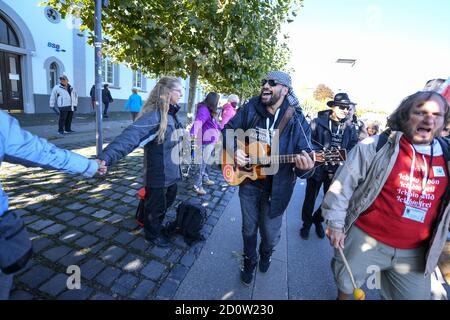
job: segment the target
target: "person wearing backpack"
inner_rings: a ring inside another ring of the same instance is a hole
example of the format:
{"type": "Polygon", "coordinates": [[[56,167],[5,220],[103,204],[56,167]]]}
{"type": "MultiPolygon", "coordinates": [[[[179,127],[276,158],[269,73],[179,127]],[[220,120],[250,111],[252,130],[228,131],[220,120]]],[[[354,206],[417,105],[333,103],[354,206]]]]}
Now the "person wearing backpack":
{"type": "Polygon", "coordinates": [[[235,150],[235,158],[238,165],[243,167],[250,162],[245,151],[239,148],[235,149],[234,138],[228,142],[226,137],[230,133],[234,134],[241,129],[248,132],[253,137],[261,137],[258,141],[270,145],[272,151],[271,155],[277,155],[296,154],[295,163],[279,164],[277,172],[267,175],[264,179],[252,180],[248,179],[241,183],[239,189],[239,194],[242,216],[242,226],[244,265],[239,276],[244,285],[251,285],[258,260],[257,243],[258,228],[261,236],[261,242],[259,246],[259,270],[263,273],[267,272],[271,263],[271,255],[280,238],[283,213],[287,207],[294,189],[297,177],[305,178],[313,168],[314,162],[307,152],[311,152],[310,128],[304,117],[292,88],[290,75],[280,71],[270,71],[261,83],[261,92],[260,96],[253,97],[225,126],[222,132],[223,146],[231,151],[235,150]],[[271,139],[279,136],[279,139],[271,139]],[[275,145],[279,146],[278,150],[275,145]]]}
{"type": "MultiPolygon", "coordinates": [[[[0,109],[0,162],[5,161],[11,163],[34,167],[39,166],[52,169],[62,170],[69,173],[78,173],[91,178],[95,173],[102,174],[106,173],[106,168],[100,160],[91,160],[70,151],[58,148],[44,139],[40,138],[21,128],[17,120],[0,109]]],[[[8,211],[9,204],[8,197],[0,184],[0,300],[8,300],[14,274],[25,266],[32,254],[31,241],[21,218],[12,211],[8,211]]]]}
{"type": "Polygon", "coordinates": [[[434,271],[447,238],[450,221],[450,192],[449,183],[450,161],[450,147],[448,142],[440,136],[442,128],[450,122],[450,108],[446,100],[439,93],[420,91],[405,98],[398,107],[388,118],[387,131],[379,135],[367,138],[355,146],[348,155],[347,160],[337,171],[333,181],[322,203],[322,214],[327,224],[326,234],[335,250],[332,262],[332,269],[337,286],[339,299],[348,299],[354,288],[339,249],[343,251],[358,287],[364,284],[373,271],[374,265],[378,270],[380,275],[378,283],[382,299],[430,299],[431,287],[430,276],[434,271]]]}
{"type": "Polygon", "coordinates": [[[177,137],[178,131],[182,126],[176,115],[179,109],[178,103],[182,95],[182,86],[179,78],[164,76],[158,81],[141,110],[135,122],[130,125],[105,148],[99,156],[99,159],[104,160],[107,166],[112,166],[139,146],[144,146],[144,181],[145,187],[144,212],[144,234],[146,240],[160,247],[167,247],[171,244],[162,231],[162,224],[168,207],[172,205],[176,197],[177,191],[177,182],[181,180],[181,172],[179,162],[171,158],[172,154],[181,154],[173,149],[180,147],[181,134],[177,137]],[[174,136],[179,140],[173,141],[174,136]]]}

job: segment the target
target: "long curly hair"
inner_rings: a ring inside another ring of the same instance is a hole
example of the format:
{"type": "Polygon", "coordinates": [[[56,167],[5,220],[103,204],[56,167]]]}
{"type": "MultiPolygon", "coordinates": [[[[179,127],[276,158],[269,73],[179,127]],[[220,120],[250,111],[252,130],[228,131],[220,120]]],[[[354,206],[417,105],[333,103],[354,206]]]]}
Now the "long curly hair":
{"type": "Polygon", "coordinates": [[[419,106],[423,104],[433,98],[438,98],[436,99],[441,100],[444,107],[444,127],[450,122],[450,108],[448,103],[444,97],[440,94],[436,92],[432,91],[419,91],[405,98],[393,113],[388,117],[387,121],[387,125],[391,130],[404,132],[408,123],[410,116],[411,109],[415,106],[419,106]]]}
{"type": "Polygon", "coordinates": [[[178,86],[181,86],[181,82],[178,78],[169,76],[162,76],[159,80],[155,86],[150,93],[148,98],[142,108],[138,116],[139,117],[143,115],[144,113],[157,110],[160,112],[161,120],[159,125],[159,129],[157,133],[157,143],[163,143],[164,141],[165,135],[167,128],[169,105],[170,105],[170,91],[178,86]]]}

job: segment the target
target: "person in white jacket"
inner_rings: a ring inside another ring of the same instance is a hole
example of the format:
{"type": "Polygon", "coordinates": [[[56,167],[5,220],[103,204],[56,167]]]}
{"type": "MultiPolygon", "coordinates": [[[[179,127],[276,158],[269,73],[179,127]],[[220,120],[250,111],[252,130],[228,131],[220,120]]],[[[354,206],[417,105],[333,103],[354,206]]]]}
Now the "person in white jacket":
{"type": "Polygon", "coordinates": [[[52,90],[50,97],[50,103],[49,101],[50,108],[52,108],[59,111],[59,124],[58,133],[62,135],[65,133],[70,133],[75,132],[71,129],[71,125],[74,111],[76,111],[78,100],[78,96],[75,89],[70,85],[67,76],[63,75],[59,77],[60,81],[60,84],[55,86],[52,90]]]}
{"type": "MultiPolygon", "coordinates": [[[[105,161],[89,159],[70,151],[58,148],[44,139],[40,138],[21,128],[17,120],[0,109],[0,166],[2,161],[29,166],[39,166],[51,169],[58,169],[72,174],[77,173],[90,178],[97,173],[103,175],[106,171],[105,161]]],[[[8,299],[12,283],[14,273],[18,271],[25,266],[32,253],[30,240],[22,221],[12,210],[8,211],[9,204],[7,195],[3,189],[0,181],[0,300],[8,299]]]]}

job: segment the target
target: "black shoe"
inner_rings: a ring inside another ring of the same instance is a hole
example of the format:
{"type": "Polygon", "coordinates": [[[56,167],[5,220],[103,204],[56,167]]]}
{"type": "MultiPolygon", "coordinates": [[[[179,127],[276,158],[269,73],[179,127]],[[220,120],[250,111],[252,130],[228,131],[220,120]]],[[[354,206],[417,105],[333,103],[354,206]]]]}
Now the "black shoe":
{"type": "Polygon", "coordinates": [[[108,115],[103,115],[104,118],[108,118],[108,115]]]}
{"type": "Polygon", "coordinates": [[[256,263],[252,263],[249,259],[245,258],[244,261],[244,266],[240,273],[240,277],[241,281],[244,285],[248,286],[251,284],[253,279],[254,273],[256,267],[256,263]]]}
{"type": "Polygon", "coordinates": [[[320,223],[315,223],[315,229],[317,236],[321,239],[323,239],[325,237],[325,233],[323,228],[322,223],[318,222],[320,223]]]}
{"type": "Polygon", "coordinates": [[[300,237],[305,240],[308,240],[309,238],[310,227],[304,226],[300,229],[300,237]]]}
{"type": "Polygon", "coordinates": [[[261,255],[259,262],[259,269],[261,273],[266,273],[268,270],[270,266],[271,262],[271,256],[269,255],[261,255]]]}
{"type": "Polygon", "coordinates": [[[156,246],[163,248],[170,247],[171,245],[171,243],[163,236],[159,236],[161,237],[153,238],[145,237],[145,240],[156,246]]]}
{"type": "Polygon", "coordinates": [[[58,131],[59,136],[60,135],[64,135],[64,131],[58,131]]]}

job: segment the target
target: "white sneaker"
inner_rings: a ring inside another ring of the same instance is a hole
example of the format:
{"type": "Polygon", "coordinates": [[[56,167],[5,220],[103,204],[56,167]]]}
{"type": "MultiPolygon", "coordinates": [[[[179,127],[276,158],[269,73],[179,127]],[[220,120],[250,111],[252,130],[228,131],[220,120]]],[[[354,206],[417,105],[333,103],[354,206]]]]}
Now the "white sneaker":
{"type": "Polygon", "coordinates": [[[209,186],[213,185],[216,183],[212,180],[210,180],[209,178],[205,180],[204,179],[203,183],[209,186]]]}
{"type": "Polygon", "coordinates": [[[197,194],[201,195],[205,195],[206,193],[206,191],[202,188],[204,187],[198,187],[194,185],[194,190],[195,190],[197,194]]]}

